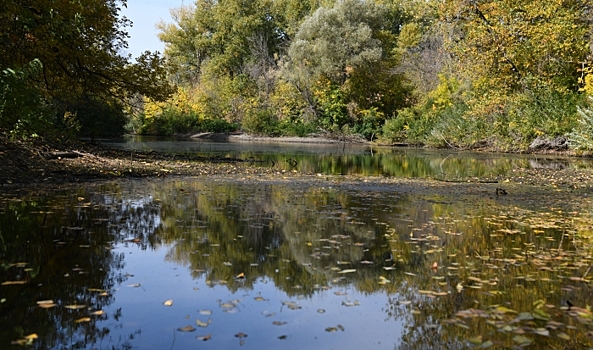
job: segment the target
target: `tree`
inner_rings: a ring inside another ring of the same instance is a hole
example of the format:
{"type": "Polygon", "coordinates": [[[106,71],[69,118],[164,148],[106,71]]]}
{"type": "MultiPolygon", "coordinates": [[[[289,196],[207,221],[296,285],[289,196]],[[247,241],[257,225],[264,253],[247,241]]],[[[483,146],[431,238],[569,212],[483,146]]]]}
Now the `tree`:
{"type": "MultiPolygon", "coordinates": [[[[82,2],[74,1],[33,0],[24,2],[13,0],[6,0],[0,6],[0,69],[5,70],[21,71],[34,61],[39,62],[40,69],[34,74],[27,74],[25,84],[29,90],[40,92],[44,100],[39,106],[51,105],[58,116],[67,111],[77,113],[75,107],[88,96],[108,104],[124,104],[129,96],[137,92],[163,101],[169,94],[170,89],[165,79],[165,70],[161,60],[157,54],[147,52],[136,59],[136,63],[130,63],[131,57],[124,57],[119,53],[127,47],[126,39],[128,35],[125,29],[132,22],[119,16],[120,7],[126,5],[126,0],[114,0],[102,1],[94,0],[82,2]]],[[[19,114],[18,101],[11,113],[19,114]]],[[[4,85],[4,90],[12,90],[14,86],[4,85]]],[[[51,122],[60,124],[61,118],[56,118],[51,122]]],[[[12,129],[13,125],[4,125],[2,127],[12,129]]]]}
{"type": "Polygon", "coordinates": [[[339,84],[343,84],[348,76],[347,70],[359,68],[378,61],[382,58],[383,54],[380,40],[376,38],[376,31],[380,28],[381,20],[381,8],[370,2],[355,0],[343,0],[337,2],[335,6],[331,8],[321,7],[311,16],[302,23],[288,51],[288,55],[290,62],[295,68],[304,70],[314,79],[323,76],[339,84]]]}
{"type": "Polygon", "coordinates": [[[492,87],[497,86],[517,91],[544,85],[556,90],[577,90],[577,70],[590,52],[588,38],[591,33],[589,18],[593,4],[592,0],[577,0],[537,2],[521,0],[492,1],[488,0],[454,0],[440,3],[439,9],[444,21],[452,25],[451,30],[446,37],[446,45],[459,62],[458,69],[473,80],[492,87]]]}
{"type": "Polygon", "coordinates": [[[370,1],[352,0],[340,0],[332,7],[320,7],[301,24],[288,50],[286,62],[283,67],[283,78],[294,85],[308,103],[310,107],[321,119],[322,128],[341,129],[346,125],[369,138],[376,132],[386,115],[390,115],[407,102],[405,96],[409,91],[404,77],[393,69],[399,64],[399,59],[391,53],[397,41],[397,35],[402,24],[402,17],[398,7],[380,5],[370,1]]]}
{"type": "Polygon", "coordinates": [[[172,71],[178,83],[197,83],[200,76],[205,70],[209,70],[216,75],[233,77],[245,73],[245,69],[249,62],[254,59],[254,47],[265,48],[266,59],[279,52],[279,44],[284,35],[283,31],[275,25],[274,18],[271,11],[272,0],[247,1],[243,0],[225,0],[221,1],[205,0],[199,0],[193,5],[173,9],[172,13],[175,23],[169,24],[162,22],[157,25],[160,30],[159,37],[166,45],[165,56],[172,65],[172,71]]]}

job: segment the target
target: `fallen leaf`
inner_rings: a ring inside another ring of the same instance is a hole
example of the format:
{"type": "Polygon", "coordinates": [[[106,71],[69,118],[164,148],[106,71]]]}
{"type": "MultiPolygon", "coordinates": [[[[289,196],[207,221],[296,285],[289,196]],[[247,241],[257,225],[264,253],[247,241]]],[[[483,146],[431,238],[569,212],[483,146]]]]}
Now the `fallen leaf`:
{"type": "Polygon", "coordinates": [[[200,327],[206,328],[207,327],[212,323],[212,319],[209,318],[208,321],[204,322],[202,322],[202,321],[198,319],[196,320],[196,324],[200,327]]]}
{"type": "Polygon", "coordinates": [[[38,301],[37,303],[40,308],[51,308],[56,306],[57,304],[54,303],[53,300],[44,300],[42,301],[38,301]]]}
{"type": "Polygon", "coordinates": [[[22,285],[28,283],[25,281],[6,281],[1,284],[3,285],[22,285]]]}
{"type": "Polygon", "coordinates": [[[209,335],[201,336],[197,336],[196,339],[204,341],[207,341],[211,339],[211,334],[207,334],[209,335]]]}
{"type": "Polygon", "coordinates": [[[79,319],[78,319],[74,322],[79,323],[89,322],[92,320],[88,317],[84,317],[79,319]]]}
{"type": "Polygon", "coordinates": [[[187,325],[187,326],[179,328],[178,327],[178,331],[185,332],[192,332],[196,330],[193,326],[189,325],[187,325]]]}
{"type": "Polygon", "coordinates": [[[518,336],[513,337],[513,341],[519,345],[521,346],[528,345],[532,343],[532,340],[521,335],[516,335],[518,336]]]}
{"type": "Polygon", "coordinates": [[[165,306],[172,306],[173,304],[173,300],[167,300],[162,304],[165,306]]]}

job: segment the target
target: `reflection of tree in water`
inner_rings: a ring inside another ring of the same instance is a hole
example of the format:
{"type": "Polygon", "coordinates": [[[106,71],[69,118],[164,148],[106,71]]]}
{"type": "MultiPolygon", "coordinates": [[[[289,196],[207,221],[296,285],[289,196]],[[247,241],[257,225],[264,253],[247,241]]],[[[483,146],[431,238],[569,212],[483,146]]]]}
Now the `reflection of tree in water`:
{"type": "MultiPolygon", "coordinates": [[[[33,347],[40,349],[82,349],[90,347],[101,349],[114,348],[122,349],[131,348],[131,341],[136,334],[111,338],[112,329],[104,326],[109,319],[117,323],[121,315],[121,309],[112,314],[90,315],[91,312],[104,309],[114,301],[112,291],[127,278],[121,271],[125,265],[124,253],[117,253],[111,250],[112,244],[129,238],[145,247],[152,243],[147,240],[158,225],[159,209],[150,201],[115,200],[117,193],[92,195],[82,192],[44,198],[33,198],[21,200],[6,200],[0,203],[0,233],[2,240],[0,247],[0,262],[4,266],[3,281],[25,281],[22,285],[0,285],[0,297],[6,300],[0,304],[0,343],[3,349],[13,341],[34,332],[40,337],[33,342],[33,347]],[[47,309],[39,308],[37,301],[52,300],[57,306],[47,309]],[[76,322],[86,317],[90,317],[90,322],[76,322]]],[[[106,188],[106,193],[118,189],[106,188]]]]}
{"type": "MultiPolygon", "coordinates": [[[[299,295],[311,296],[324,287],[348,286],[364,293],[386,293],[390,298],[384,307],[388,319],[404,319],[405,328],[402,348],[425,349],[446,345],[450,348],[466,348],[466,339],[479,334],[492,334],[494,328],[482,319],[471,322],[471,329],[443,323],[461,311],[473,308],[488,310],[488,305],[511,303],[516,308],[529,307],[541,299],[557,307],[561,306],[564,298],[560,282],[531,282],[514,278],[537,273],[538,277],[557,280],[558,272],[533,269],[534,256],[549,254],[550,249],[556,249],[565,229],[549,228],[545,230],[548,240],[538,239],[538,235],[526,222],[539,218],[546,220],[549,213],[499,205],[495,200],[486,199],[478,202],[448,202],[442,198],[409,199],[395,192],[379,191],[353,191],[281,184],[267,185],[215,183],[179,183],[158,189],[158,198],[175,198],[163,202],[163,224],[158,233],[164,242],[171,244],[169,258],[192,269],[195,276],[203,276],[214,284],[221,280],[232,292],[242,288],[251,288],[260,277],[268,278],[290,296],[299,295]],[[447,293],[440,296],[418,293],[422,290],[447,293]],[[355,269],[356,273],[340,275],[339,270],[355,269]],[[238,281],[232,278],[243,271],[245,280],[238,281]],[[380,284],[380,276],[388,279],[390,283],[380,284]],[[460,283],[465,287],[460,293],[456,288],[460,283]]],[[[587,305],[585,294],[579,293],[575,298],[580,305],[587,305]]],[[[576,344],[586,336],[581,330],[573,333],[576,344]]],[[[534,342],[559,342],[539,337],[534,342]]],[[[564,243],[562,249],[575,250],[564,243]]],[[[533,327],[546,325],[534,323],[533,327]]]]}

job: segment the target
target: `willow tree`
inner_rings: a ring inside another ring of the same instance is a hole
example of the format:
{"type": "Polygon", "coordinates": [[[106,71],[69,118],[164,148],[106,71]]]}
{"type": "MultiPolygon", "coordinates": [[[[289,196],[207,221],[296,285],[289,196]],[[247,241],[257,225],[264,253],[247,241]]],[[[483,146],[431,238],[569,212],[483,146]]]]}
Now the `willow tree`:
{"type": "Polygon", "coordinates": [[[321,119],[324,126],[334,128],[341,128],[345,125],[355,127],[367,122],[371,123],[369,130],[378,127],[386,113],[390,114],[403,104],[406,89],[402,75],[393,73],[393,69],[398,63],[390,53],[401,23],[393,25],[390,14],[385,7],[371,1],[351,0],[339,0],[331,7],[320,7],[301,24],[288,51],[288,59],[284,69],[284,78],[296,87],[321,119]]]}

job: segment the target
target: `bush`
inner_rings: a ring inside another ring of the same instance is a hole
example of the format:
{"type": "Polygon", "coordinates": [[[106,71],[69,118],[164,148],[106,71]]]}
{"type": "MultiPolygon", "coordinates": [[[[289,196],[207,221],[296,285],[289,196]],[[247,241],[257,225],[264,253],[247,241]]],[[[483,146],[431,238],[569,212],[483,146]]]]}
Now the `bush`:
{"type": "MultiPolygon", "coordinates": [[[[579,117],[578,122],[578,127],[573,128],[572,132],[568,134],[569,144],[571,148],[580,151],[589,151],[593,150],[593,110],[589,108],[585,108],[577,107],[579,117]]],[[[589,99],[593,100],[590,96],[589,99]]]]}
{"type": "Polygon", "coordinates": [[[258,135],[275,136],[280,136],[279,125],[279,121],[277,117],[269,110],[256,108],[256,109],[247,112],[242,120],[241,126],[243,130],[249,133],[258,135]]]}
{"type": "Polygon", "coordinates": [[[41,91],[35,84],[31,84],[29,80],[32,77],[37,77],[41,72],[43,67],[40,61],[36,59],[29,63],[29,65],[19,69],[13,69],[7,68],[0,72],[0,128],[9,132],[14,137],[24,139],[44,134],[52,129],[49,121],[56,112],[42,95],[41,91]]]}

